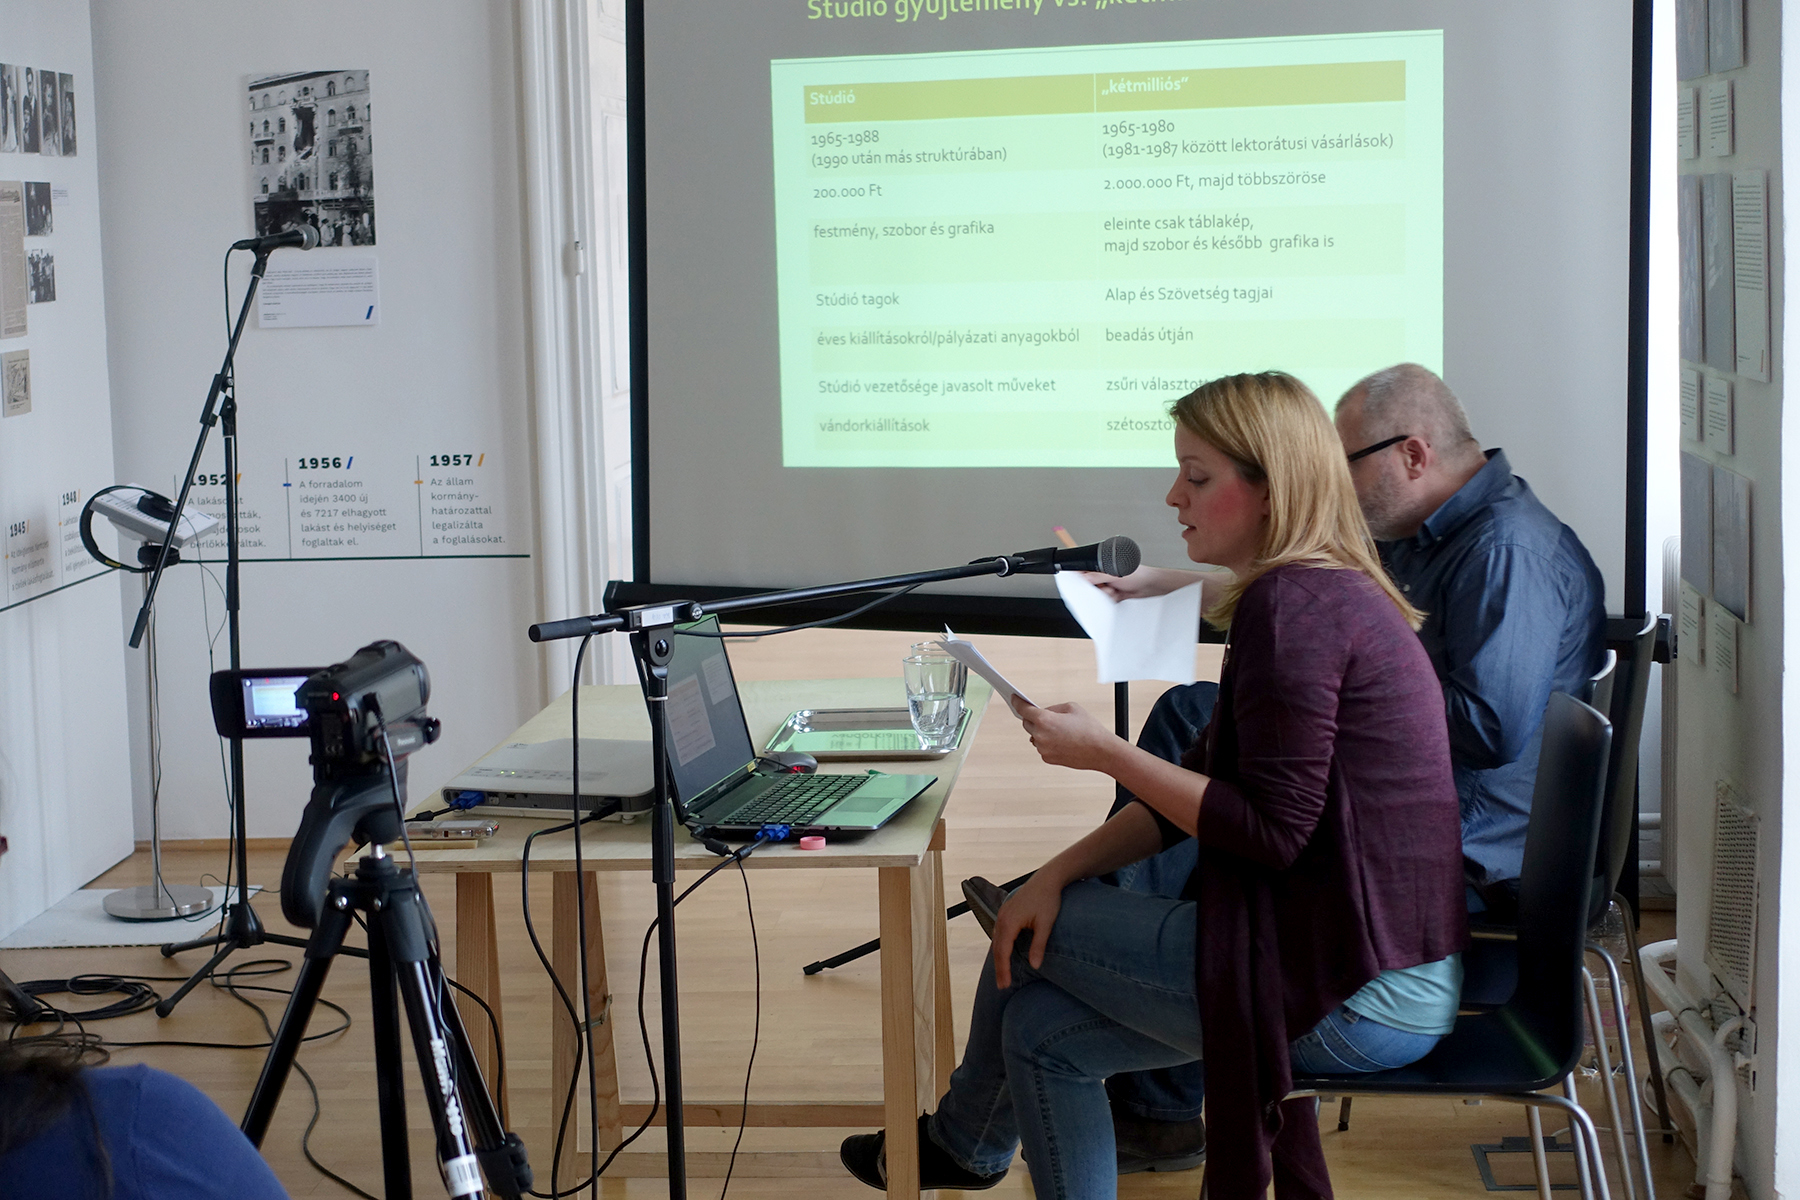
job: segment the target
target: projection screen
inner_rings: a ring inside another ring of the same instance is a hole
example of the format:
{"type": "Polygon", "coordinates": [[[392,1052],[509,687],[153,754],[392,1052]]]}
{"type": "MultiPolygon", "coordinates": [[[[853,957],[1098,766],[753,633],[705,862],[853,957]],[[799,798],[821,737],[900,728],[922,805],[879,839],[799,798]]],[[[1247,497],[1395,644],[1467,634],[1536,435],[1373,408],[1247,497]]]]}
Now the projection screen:
{"type": "MultiPolygon", "coordinates": [[[[931,568],[1052,543],[1059,524],[1083,542],[1126,533],[1154,564],[1186,563],[1165,494],[1174,472],[1169,402],[1207,378],[1277,368],[1307,381],[1328,409],[1359,376],[1404,360],[1438,369],[1463,400],[1483,445],[1504,447],[1516,470],[1583,539],[1606,576],[1609,608],[1621,610],[1633,505],[1628,428],[1643,375],[1633,369],[1634,244],[1644,224],[1633,199],[1634,9],[1632,2],[1356,0],[648,0],[628,8],[634,92],[633,301],[636,575],[638,597],[715,586],[783,588],[931,568]]],[[[947,584],[915,613],[1027,610],[1054,593],[1046,579],[947,584]]]]}

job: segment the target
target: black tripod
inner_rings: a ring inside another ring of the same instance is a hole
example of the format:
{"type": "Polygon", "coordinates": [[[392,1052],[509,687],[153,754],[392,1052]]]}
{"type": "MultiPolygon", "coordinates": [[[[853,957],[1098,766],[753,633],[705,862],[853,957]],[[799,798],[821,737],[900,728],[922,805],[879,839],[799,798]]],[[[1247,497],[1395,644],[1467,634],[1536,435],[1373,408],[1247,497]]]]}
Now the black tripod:
{"type": "Polygon", "coordinates": [[[342,944],[356,912],[365,913],[385,1190],[388,1200],[407,1200],[412,1196],[396,989],[403,1001],[436,1137],[438,1157],[450,1196],[481,1196],[483,1173],[494,1193],[516,1200],[531,1186],[532,1175],[521,1139],[505,1130],[484,1082],[456,1007],[448,1002],[432,917],[411,871],[401,871],[379,843],[373,843],[352,877],[332,877],[291,996],[240,1128],[254,1145],[261,1145],[332,963],[339,953],[353,953],[342,944]]]}
{"type": "MultiPolygon", "coordinates": [[[[162,573],[173,558],[173,543],[213,424],[222,423],[227,552],[225,582],[230,668],[235,672],[241,668],[238,514],[237,411],[232,363],[272,247],[257,247],[251,275],[220,371],[214,377],[200,419],[201,430],[169,524],[170,533],[160,549],[129,644],[135,650],[143,640],[162,573]]],[[[219,934],[162,946],[164,958],[202,947],[217,948],[210,959],[171,995],[156,1004],[157,1015],[166,1017],[195,986],[212,975],[221,962],[234,951],[270,942],[299,948],[309,944],[301,939],[266,932],[250,904],[247,864],[247,830],[242,739],[229,738],[229,763],[237,884],[234,896],[227,896],[219,934]]]]}

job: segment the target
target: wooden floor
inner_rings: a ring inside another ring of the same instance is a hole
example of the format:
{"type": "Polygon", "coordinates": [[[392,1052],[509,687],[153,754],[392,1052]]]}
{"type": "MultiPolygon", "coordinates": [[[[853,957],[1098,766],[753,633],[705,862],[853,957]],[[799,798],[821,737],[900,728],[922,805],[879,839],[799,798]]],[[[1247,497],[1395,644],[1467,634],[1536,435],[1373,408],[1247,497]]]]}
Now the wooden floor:
{"type": "MultiPolygon", "coordinates": [[[[875,871],[763,872],[750,877],[763,965],[763,1029],[751,1094],[759,1100],[876,1101],[880,1099],[878,978],[875,957],[809,979],[800,966],[875,936],[875,871]]],[[[948,814],[947,879],[980,873],[1000,882],[1029,870],[1105,816],[1110,780],[1042,765],[1005,711],[987,718],[956,788],[948,814]]],[[[1508,1105],[1371,1099],[1358,1101],[1348,1133],[1326,1124],[1325,1142],[1337,1191],[1342,1197],[1458,1197],[1486,1195],[1469,1146],[1524,1134],[1521,1111],[1508,1105]]],[[[681,907],[679,927],[685,1074],[688,1102],[735,1100],[742,1092],[752,1030],[753,974],[743,884],[723,872],[681,907]]],[[[344,958],[324,991],[352,1013],[349,1032],[306,1046],[299,1059],[318,1082],[322,1111],[311,1143],[318,1158],[377,1195],[381,1182],[366,976],[359,960],[344,958]]],[[[526,938],[516,882],[498,883],[512,1124],[530,1148],[541,1192],[549,1188],[548,985],[526,938]]],[[[739,679],[894,675],[909,635],[812,630],[775,640],[732,644],[739,679]]],[[[627,1103],[649,1099],[649,1078],[631,1009],[640,942],[654,902],[646,875],[601,875],[609,974],[615,991],[621,1083],[627,1103]]],[[[744,1148],[787,1153],[760,1177],[735,1176],[730,1191],[739,1196],[789,1196],[799,1187],[815,1198],[869,1196],[836,1165],[835,1147],[846,1131],[752,1129],[744,1148]]],[[[1094,684],[1092,650],[1084,641],[981,639],[989,654],[1034,697],[1076,700],[1099,713],[1110,713],[1111,686],[1094,684]]],[[[256,1016],[223,992],[203,986],[166,1020],[147,1013],[93,1027],[110,1039],[257,1042],[265,1036],[256,1016]]],[[[149,1062],[195,1082],[236,1119],[263,1063],[261,1050],[148,1047],[114,1050],[113,1062],[149,1062]]],[[[197,951],[172,962],[152,948],[0,952],[0,968],[21,981],[94,973],[176,976],[204,961],[197,951]]],[[[314,1108],[299,1077],[292,1079],[263,1150],[294,1196],[344,1194],[304,1162],[299,1141],[314,1108]]],[[[987,944],[978,927],[966,916],[949,926],[960,1045],[965,1033],[970,989],[987,944]]],[[[409,1103],[419,1195],[437,1194],[425,1113],[408,1053],[409,1103]]],[[[225,873],[224,853],[176,845],[164,855],[168,878],[185,884],[225,873]]],[[[1667,1200],[1682,1196],[1694,1170],[1686,1151],[1652,1138],[1658,1193],[1667,1200]]],[[[1198,1174],[1135,1175],[1119,1181],[1122,1197],[1194,1197],[1198,1174]]],[[[432,876],[424,888],[441,924],[445,962],[454,963],[453,894],[449,876],[432,876]]],[[[689,1130],[698,1175],[729,1147],[734,1131],[689,1130]]],[[[141,851],[91,885],[115,888],[149,881],[148,856],[141,851]]],[[[279,849],[257,849],[251,857],[251,881],[276,889],[283,857],[279,849]]],[[[602,1193],[617,1197],[666,1195],[661,1179],[608,1180],[602,1193]]],[[[548,949],[550,879],[531,879],[531,910],[548,949]]],[[[429,748],[413,760],[414,779],[446,778],[467,764],[431,761],[429,748]]],[[[1528,1154],[1504,1155],[1503,1182],[1529,1182],[1528,1154]]],[[[289,932],[272,894],[256,906],[269,928],[289,932]]],[[[1161,686],[1133,686],[1133,715],[1140,719],[1161,686]]],[[[995,1195],[1030,1193],[1029,1179],[1020,1165],[995,1195]]],[[[652,1043],[660,1047],[653,962],[647,1002],[652,1043]]],[[[1646,938],[1671,936],[1671,915],[1654,913],[1646,938]]],[[[296,961],[299,952],[267,949],[235,957],[296,961]]],[[[693,1195],[713,1195],[720,1179],[695,1177],[693,1195]]],[[[278,1019],[283,998],[264,996],[271,1022],[278,1019]]],[[[1216,669],[1216,652],[1202,647],[1202,670],[1216,669]]],[[[1596,1096],[1587,1105],[1603,1127],[1606,1112],[1596,1096]]],[[[1616,1160],[1609,1163],[1616,1197],[1623,1197],[1616,1160]]],[[[321,1010],[313,1028],[325,1029],[336,1017],[321,1010]]],[[[639,1143],[660,1150],[659,1129],[639,1143]]]]}

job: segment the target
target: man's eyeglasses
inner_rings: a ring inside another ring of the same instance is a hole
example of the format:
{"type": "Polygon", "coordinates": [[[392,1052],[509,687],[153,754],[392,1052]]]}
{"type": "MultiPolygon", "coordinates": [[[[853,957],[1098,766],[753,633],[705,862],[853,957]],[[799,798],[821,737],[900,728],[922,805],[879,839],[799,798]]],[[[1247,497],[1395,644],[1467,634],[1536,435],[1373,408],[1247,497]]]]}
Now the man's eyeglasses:
{"type": "Polygon", "coordinates": [[[1403,433],[1386,439],[1349,454],[1347,458],[1348,463],[1353,463],[1406,440],[1414,435],[1403,433]]]}

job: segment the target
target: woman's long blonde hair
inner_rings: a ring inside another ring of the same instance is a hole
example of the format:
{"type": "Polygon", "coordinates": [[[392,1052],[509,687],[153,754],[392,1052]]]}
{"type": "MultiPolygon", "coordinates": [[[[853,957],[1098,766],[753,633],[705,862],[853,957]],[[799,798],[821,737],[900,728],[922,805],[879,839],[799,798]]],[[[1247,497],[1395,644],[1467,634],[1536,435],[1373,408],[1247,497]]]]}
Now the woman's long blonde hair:
{"type": "Polygon", "coordinates": [[[1269,511],[1260,547],[1248,571],[1227,586],[1219,603],[1206,614],[1209,622],[1225,628],[1243,591],[1264,572],[1290,563],[1363,572],[1379,586],[1416,631],[1423,617],[1398,591],[1383,568],[1356,497],[1343,447],[1319,399],[1301,381],[1281,371],[1227,376],[1206,383],[1172,404],[1169,414],[1189,431],[1231,459],[1247,482],[1267,482],[1269,511]]]}

